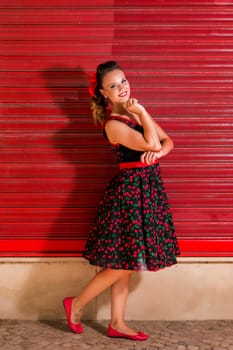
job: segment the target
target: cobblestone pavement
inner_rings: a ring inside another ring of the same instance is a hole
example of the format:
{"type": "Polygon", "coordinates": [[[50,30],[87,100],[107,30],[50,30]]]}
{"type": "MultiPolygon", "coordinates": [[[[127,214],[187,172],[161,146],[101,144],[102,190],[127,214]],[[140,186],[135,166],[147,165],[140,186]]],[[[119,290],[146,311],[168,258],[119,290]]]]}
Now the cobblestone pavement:
{"type": "Polygon", "coordinates": [[[0,321],[0,350],[43,350],[71,349],[80,350],[233,350],[233,320],[223,321],[184,321],[180,322],[166,321],[139,322],[133,321],[128,323],[133,327],[144,330],[150,334],[150,338],[146,341],[142,342],[138,342],[122,339],[114,339],[106,337],[106,332],[107,322],[101,322],[87,321],[83,322],[84,329],[84,333],[80,335],[70,332],[64,321],[39,321],[35,322],[29,321],[0,321]]]}

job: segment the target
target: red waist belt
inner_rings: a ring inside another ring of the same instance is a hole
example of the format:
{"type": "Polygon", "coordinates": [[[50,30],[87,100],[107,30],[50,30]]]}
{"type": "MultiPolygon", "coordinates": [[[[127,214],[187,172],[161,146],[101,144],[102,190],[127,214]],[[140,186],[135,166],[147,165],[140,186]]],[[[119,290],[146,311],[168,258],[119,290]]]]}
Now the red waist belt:
{"type": "Polygon", "coordinates": [[[141,161],[133,162],[129,162],[119,163],[119,168],[122,169],[126,168],[130,168],[145,167],[153,165],[158,163],[158,159],[156,159],[156,161],[154,163],[149,165],[145,163],[139,162],[141,161]]]}

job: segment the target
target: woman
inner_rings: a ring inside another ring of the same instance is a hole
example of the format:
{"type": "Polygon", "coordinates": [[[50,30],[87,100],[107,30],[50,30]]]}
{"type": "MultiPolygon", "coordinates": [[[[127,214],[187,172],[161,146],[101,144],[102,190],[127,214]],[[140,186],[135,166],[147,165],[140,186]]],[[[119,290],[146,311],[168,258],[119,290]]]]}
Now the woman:
{"type": "Polygon", "coordinates": [[[174,146],[171,139],[159,125],[154,121],[145,108],[138,100],[130,96],[130,85],[121,67],[115,61],[109,61],[97,66],[94,90],[90,89],[92,95],[91,108],[93,113],[94,121],[102,124],[104,136],[111,144],[117,155],[119,166],[119,172],[110,181],[106,188],[101,202],[83,255],[92,265],[103,267],[86,286],[78,296],[65,298],[64,303],[68,324],[72,331],[76,333],[82,333],[83,329],[80,320],[83,309],[91,300],[107,288],[111,286],[111,320],[107,331],[108,337],[119,337],[142,341],[148,339],[149,335],[143,332],[132,329],[125,324],[125,311],[130,279],[132,271],[154,271],[176,263],[176,256],[179,252],[170,210],[160,174],[158,159],[168,154],[174,146]]]}

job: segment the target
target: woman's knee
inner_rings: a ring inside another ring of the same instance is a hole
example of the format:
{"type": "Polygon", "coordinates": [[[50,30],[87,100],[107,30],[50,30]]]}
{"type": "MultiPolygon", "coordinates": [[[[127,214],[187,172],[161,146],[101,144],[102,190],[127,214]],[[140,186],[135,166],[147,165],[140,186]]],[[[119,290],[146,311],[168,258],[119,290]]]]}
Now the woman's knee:
{"type": "Polygon", "coordinates": [[[131,270],[121,270],[122,274],[123,277],[127,277],[131,276],[132,272],[131,270]]]}

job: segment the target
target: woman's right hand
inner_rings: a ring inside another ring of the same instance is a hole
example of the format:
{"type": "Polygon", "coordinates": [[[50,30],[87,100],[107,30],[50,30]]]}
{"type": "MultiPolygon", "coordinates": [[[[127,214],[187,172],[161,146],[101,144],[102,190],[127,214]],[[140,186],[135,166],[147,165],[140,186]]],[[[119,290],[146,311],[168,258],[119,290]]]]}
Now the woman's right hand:
{"type": "Polygon", "coordinates": [[[145,113],[145,109],[144,106],[139,103],[137,99],[133,98],[131,98],[123,104],[123,106],[129,113],[136,114],[140,117],[141,115],[145,113]]]}

